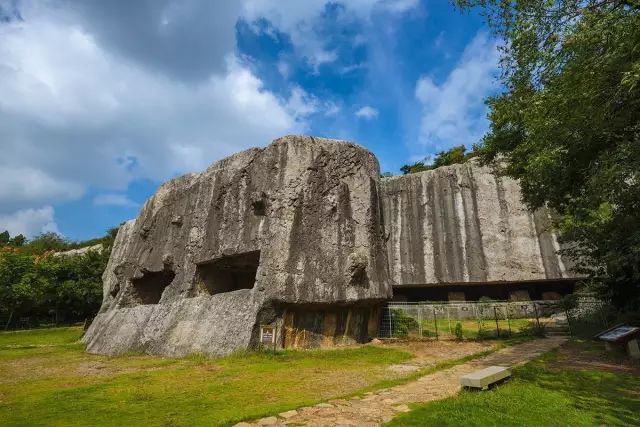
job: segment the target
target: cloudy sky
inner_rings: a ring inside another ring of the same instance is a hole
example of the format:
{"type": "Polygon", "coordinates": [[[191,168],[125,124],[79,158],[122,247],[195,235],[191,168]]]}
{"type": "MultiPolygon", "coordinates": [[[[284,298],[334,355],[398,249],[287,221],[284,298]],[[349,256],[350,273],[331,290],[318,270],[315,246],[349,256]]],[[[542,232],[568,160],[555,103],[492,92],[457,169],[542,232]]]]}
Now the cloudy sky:
{"type": "Polygon", "coordinates": [[[398,173],[401,165],[418,160],[454,145],[475,143],[488,127],[483,99],[498,90],[496,81],[497,49],[478,15],[456,11],[447,0],[351,0],[347,1],[297,0],[0,0],[0,229],[32,236],[44,231],[57,231],[74,241],[102,235],[106,229],[134,216],[162,181],[187,172],[199,171],[226,155],[253,146],[263,146],[276,137],[295,132],[354,140],[377,154],[383,171],[398,173]]]}

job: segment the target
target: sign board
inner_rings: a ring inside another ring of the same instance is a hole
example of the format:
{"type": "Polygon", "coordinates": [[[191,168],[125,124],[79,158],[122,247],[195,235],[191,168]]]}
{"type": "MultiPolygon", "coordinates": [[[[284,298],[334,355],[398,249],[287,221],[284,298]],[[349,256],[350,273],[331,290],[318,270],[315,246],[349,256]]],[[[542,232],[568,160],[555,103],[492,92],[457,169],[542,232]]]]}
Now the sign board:
{"type": "Polygon", "coordinates": [[[275,327],[273,326],[263,325],[265,326],[261,326],[260,333],[260,340],[261,344],[273,344],[275,341],[275,327]]]}
{"type": "Polygon", "coordinates": [[[596,337],[604,341],[615,342],[622,341],[626,339],[630,339],[637,335],[640,335],[640,328],[626,325],[615,327],[600,334],[596,337]]]}

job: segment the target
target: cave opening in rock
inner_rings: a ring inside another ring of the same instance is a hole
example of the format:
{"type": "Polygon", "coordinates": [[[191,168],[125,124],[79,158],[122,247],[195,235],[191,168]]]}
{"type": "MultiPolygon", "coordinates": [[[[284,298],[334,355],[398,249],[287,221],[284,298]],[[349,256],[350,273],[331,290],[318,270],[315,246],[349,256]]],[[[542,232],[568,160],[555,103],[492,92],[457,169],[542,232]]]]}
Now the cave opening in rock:
{"type": "Polygon", "coordinates": [[[133,279],[131,280],[133,300],[140,304],[156,304],[160,301],[162,294],[167,286],[169,286],[175,277],[175,273],[169,269],[155,272],[153,271],[145,271],[142,277],[133,279]]]}
{"type": "Polygon", "coordinates": [[[197,264],[196,277],[197,282],[201,285],[201,289],[212,295],[242,289],[250,289],[254,286],[260,259],[260,251],[254,251],[235,255],[222,257],[203,263],[197,264]]]}

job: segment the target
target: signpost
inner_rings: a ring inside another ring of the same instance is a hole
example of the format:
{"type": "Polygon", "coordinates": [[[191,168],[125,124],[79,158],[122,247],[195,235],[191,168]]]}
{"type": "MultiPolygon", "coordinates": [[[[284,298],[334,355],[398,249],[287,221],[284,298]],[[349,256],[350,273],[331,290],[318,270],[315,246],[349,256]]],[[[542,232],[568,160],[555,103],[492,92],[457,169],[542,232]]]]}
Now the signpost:
{"type": "Polygon", "coordinates": [[[261,325],[260,332],[260,341],[261,345],[268,348],[272,345],[275,352],[276,343],[276,339],[277,329],[274,325],[261,325]]]}
{"type": "Polygon", "coordinates": [[[639,344],[640,334],[640,327],[620,324],[606,330],[596,335],[595,338],[604,341],[607,349],[611,349],[612,345],[619,345],[625,347],[630,357],[636,359],[640,359],[640,348],[639,344]]]}

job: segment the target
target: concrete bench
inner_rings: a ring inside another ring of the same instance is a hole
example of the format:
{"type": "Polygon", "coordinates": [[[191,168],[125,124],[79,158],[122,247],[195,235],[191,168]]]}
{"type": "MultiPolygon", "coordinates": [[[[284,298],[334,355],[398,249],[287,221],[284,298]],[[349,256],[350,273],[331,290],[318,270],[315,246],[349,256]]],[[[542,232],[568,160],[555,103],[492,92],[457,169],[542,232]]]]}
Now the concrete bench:
{"type": "Polygon", "coordinates": [[[460,382],[463,387],[479,388],[485,391],[492,384],[511,376],[511,369],[506,367],[498,366],[492,366],[460,377],[460,382]]]}

